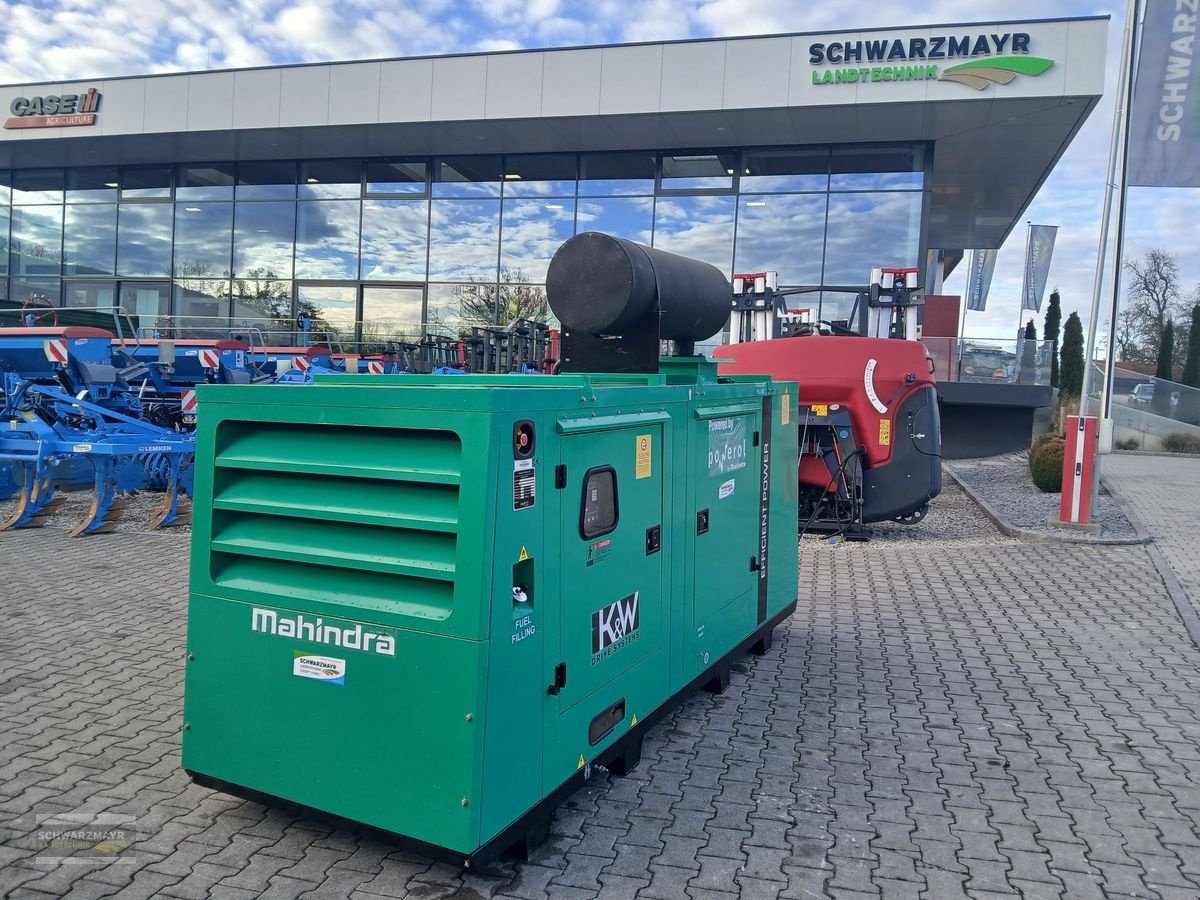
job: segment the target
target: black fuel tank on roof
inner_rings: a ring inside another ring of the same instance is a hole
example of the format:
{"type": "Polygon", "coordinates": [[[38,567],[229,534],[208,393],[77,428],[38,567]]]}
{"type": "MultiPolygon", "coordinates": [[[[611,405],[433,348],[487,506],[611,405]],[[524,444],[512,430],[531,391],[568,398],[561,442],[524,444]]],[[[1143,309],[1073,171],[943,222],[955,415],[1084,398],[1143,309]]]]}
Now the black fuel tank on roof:
{"type": "Polygon", "coordinates": [[[602,233],[588,232],[574,236],[560,247],[549,264],[546,286],[548,304],[565,328],[595,335],[622,335],[644,325],[650,315],[658,315],[659,338],[675,341],[703,341],[720,330],[730,318],[732,287],[721,271],[709,264],[602,233]]]}

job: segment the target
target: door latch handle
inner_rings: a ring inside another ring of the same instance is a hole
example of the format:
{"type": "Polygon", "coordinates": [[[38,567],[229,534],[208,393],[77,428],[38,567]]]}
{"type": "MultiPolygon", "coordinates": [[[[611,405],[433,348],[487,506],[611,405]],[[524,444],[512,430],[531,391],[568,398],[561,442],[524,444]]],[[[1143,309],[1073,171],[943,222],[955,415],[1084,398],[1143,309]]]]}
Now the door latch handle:
{"type": "Polygon", "coordinates": [[[547,689],[548,695],[557,696],[567,684],[566,669],[566,662],[561,662],[555,666],[554,673],[554,682],[547,689]]]}

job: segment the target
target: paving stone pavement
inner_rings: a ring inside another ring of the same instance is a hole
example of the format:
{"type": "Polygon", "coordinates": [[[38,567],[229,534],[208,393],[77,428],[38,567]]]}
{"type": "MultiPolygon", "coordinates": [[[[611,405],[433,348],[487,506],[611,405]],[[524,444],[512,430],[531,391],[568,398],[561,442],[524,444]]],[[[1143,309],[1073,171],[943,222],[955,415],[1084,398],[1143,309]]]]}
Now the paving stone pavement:
{"type": "Polygon", "coordinates": [[[16,897],[456,897],[837,898],[1158,897],[1176,900],[1200,897],[1200,663],[1144,548],[1021,544],[998,536],[961,493],[949,488],[921,531],[892,530],[870,544],[802,543],[801,606],[769,654],[740,663],[724,696],[697,695],[650,733],[641,766],[620,780],[600,772],[557,812],[551,842],[529,862],[506,861],[485,872],[465,872],[304,810],[240,801],[189,784],[178,768],[187,539],[158,533],[71,540],[55,533],[0,534],[0,895],[16,897]],[[135,817],[141,840],[109,864],[39,865],[29,813],[100,812],[135,817]]]}
{"type": "Polygon", "coordinates": [[[1172,569],[1194,603],[1200,604],[1200,539],[1196,529],[1200,522],[1200,458],[1147,456],[1130,453],[1115,453],[1102,458],[1101,472],[1106,484],[1117,491],[1123,504],[1152,534],[1155,544],[1167,559],[1172,569]]]}

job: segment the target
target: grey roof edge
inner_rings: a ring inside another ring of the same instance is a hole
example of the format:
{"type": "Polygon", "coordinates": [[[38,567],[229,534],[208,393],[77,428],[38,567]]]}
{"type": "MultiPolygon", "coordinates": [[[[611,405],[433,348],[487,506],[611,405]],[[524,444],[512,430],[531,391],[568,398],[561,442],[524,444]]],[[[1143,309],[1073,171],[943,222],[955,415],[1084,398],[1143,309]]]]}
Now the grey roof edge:
{"type": "Polygon", "coordinates": [[[776,38],[816,37],[864,32],[889,32],[919,29],[1051,24],[1112,20],[1111,13],[1086,16],[1007,20],[986,20],[950,23],[922,23],[898,26],[846,28],[826,30],[678,39],[674,40],[592,44],[493,51],[477,51],[397,57],[383,57],[201,70],[185,70],[134,75],[81,77],[48,81],[31,81],[0,84],[0,88],[34,87],[85,82],[107,82],[164,78],[184,76],[329,66],[339,66],[391,62],[447,59],[467,57],[491,57],[522,54],[653,46],[662,46],[756,40],[776,38]]]}

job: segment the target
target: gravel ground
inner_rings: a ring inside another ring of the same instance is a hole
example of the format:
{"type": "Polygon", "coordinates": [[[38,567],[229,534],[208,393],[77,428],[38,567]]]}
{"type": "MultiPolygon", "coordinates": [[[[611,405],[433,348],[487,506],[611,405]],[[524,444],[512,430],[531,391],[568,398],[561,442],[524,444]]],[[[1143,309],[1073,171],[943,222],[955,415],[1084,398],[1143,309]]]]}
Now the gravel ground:
{"type": "MultiPolygon", "coordinates": [[[[1005,536],[982,515],[974,502],[952,481],[947,478],[943,481],[943,492],[932,502],[926,518],[916,525],[903,525],[892,523],[876,523],[869,525],[872,542],[901,543],[914,540],[935,542],[942,547],[969,546],[984,544],[1011,543],[1014,539],[1005,536]]],[[[826,535],[808,535],[804,541],[826,542],[830,540],[826,535]]]]}
{"type": "MultiPolygon", "coordinates": [[[[1043,493],[1033,485],[1029,473],[1026,452],[976,460],[959,460],[945,464],[1005,520],[1015,526],[1055,537],[1087,538],[1091,536],[1082,531],[1050,527],[1047,523],[1051,517],[1057,518],[1062,495],[1043,493]]],[[[1120,506],[1102,486],[1098,500],[1094,505],[1093,520],[1102,526],[1098,537],[1135,539],[1137,535],[1120,506]]]]}
{"type": "MultiPolygon", "coordinates": [[[[146,491],[128,495],[126,499],[126,506],[115,533],[152,531],[149,525],[150,517],[162,504],[164,494],[146,491]]],[[[81,522],[87,513],[92,497],[91,492],[81,491],[65,492],[66,501],[51,515],[44,529],[68,532],[81,522]]],[[[15,511],[18,504],[15,498],[0,500],[0,522],[6,521],[15,511]]],[[[190,525],[170,526],[169,530],[177,532],[190,532],[190,525]]]]}

